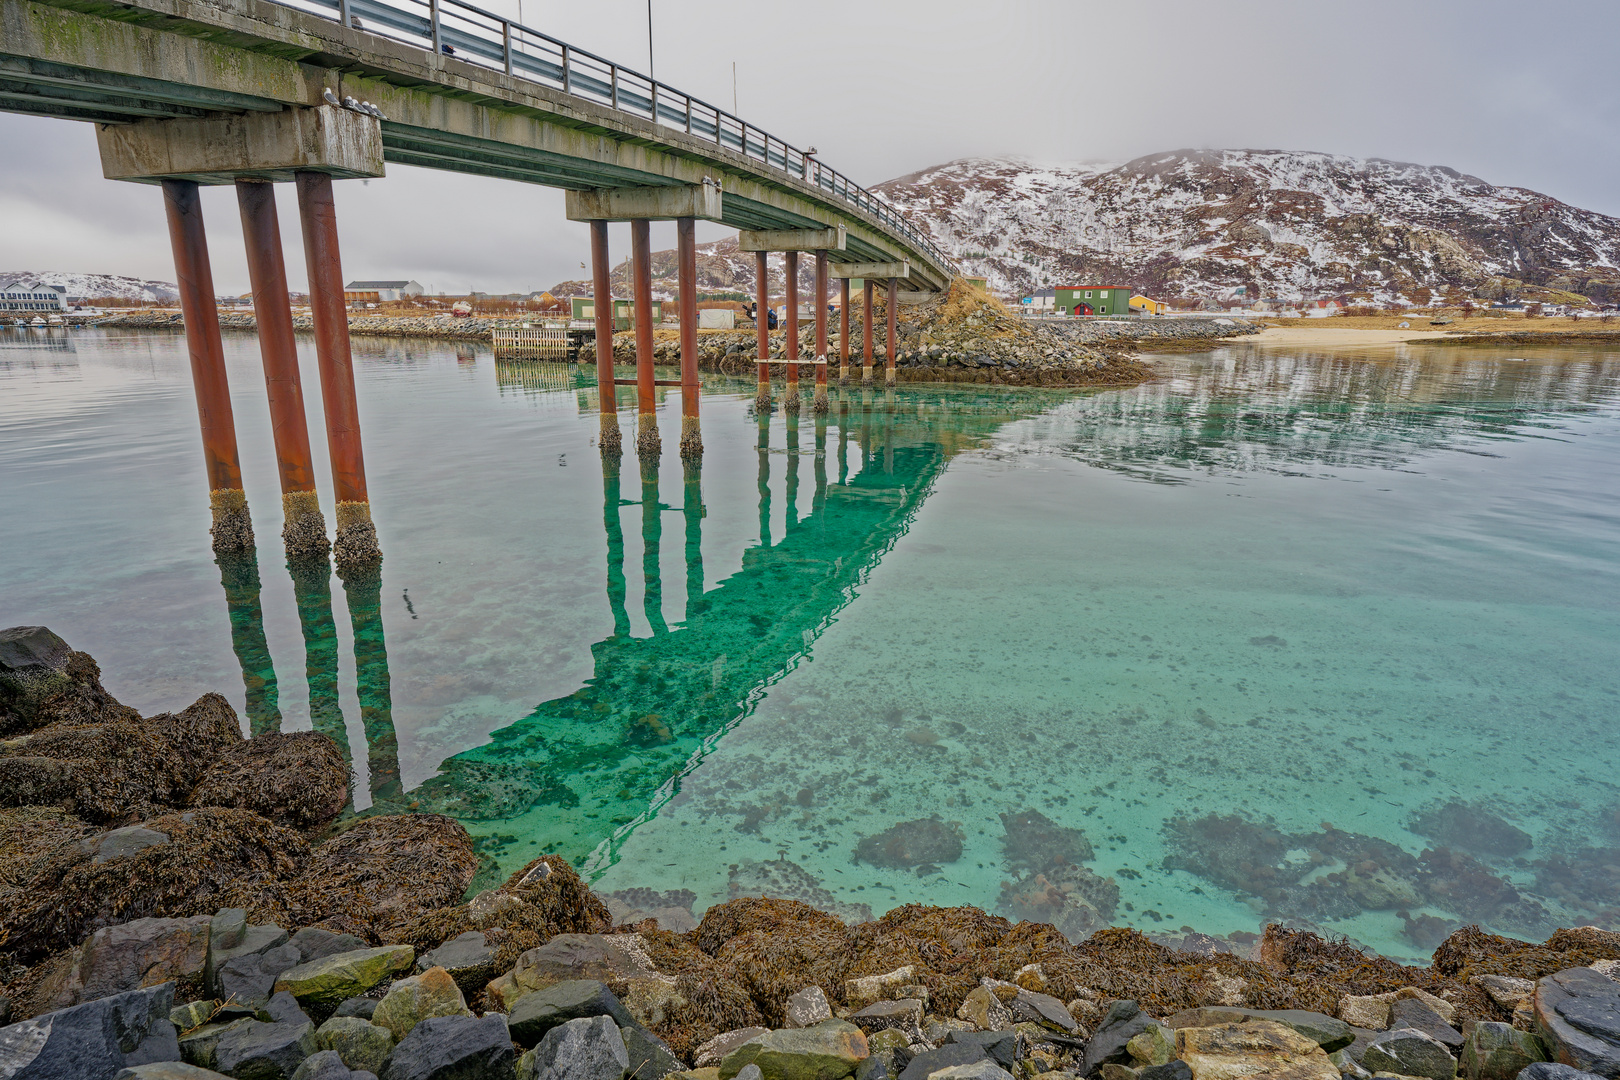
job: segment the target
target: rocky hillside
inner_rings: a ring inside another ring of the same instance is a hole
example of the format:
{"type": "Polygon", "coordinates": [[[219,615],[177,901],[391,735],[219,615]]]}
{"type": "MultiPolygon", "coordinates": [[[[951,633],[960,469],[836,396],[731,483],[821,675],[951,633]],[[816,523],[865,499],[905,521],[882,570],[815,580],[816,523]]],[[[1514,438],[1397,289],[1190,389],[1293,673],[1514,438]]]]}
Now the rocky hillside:
{"type": "Polygon", "coordinates": [[[72,301],[114,298],[118,299],[151,301],[176,300],[178,296],[176,286],[171,283],[110,274],[91,274],[54,271],[0,271],[0,290],[15,281],[36,282],[49,286],[62,286],[72,301]]]}
{"type": "Polygon", "coordinates": [[[1527,189],[1497,186],[1449,168],[1304,152],[1244,150],[1181,150],[1114,164],[1043,166],[1019,159],[963,159],[887,182],[876,189],[928,227],[969,273],[987,276],[993,288],[1010,295],[1049,285],[1119,282],[1165,297],[1310,299],[1343,296],[1380,302],[1399,298],[1409,303],[1525,295],[1532,299],[1561,300],[1557,292],[1578,294],[1602,303],[1620,302],[1620,219],[1579,209],[1527,189]]]}
{"type": "MultiPolygon", "coordinates": [[[[754,253],[740,251],[737,237],[730,237],[697,246],[697,274],[701,292],[739,292],[753,298],[756,278],[756,262],[754,253]]],[[[677,253],[675,249],[652,252],[652,286],[655,299],[669,300],[675,297],[677,286],[677,253]]],[[[772,296],[778,304],[784,292],[785,273],[783,255],[776,253],[769,256],[769,284],[772,296]]],[[[592,295],[593,289],[590,279],[573,279],[557,283],[548,290],[557,297],[592,295]]],[[[627,256],[614,267],[611,278],[614,295],[630,297],[630,264],[627,256]]],[[[808,304],[813,288],[813,256],[802,253],[799,264],[800,295],[808,304]]],[[[835,293],[838,285],[834,282],[828,287],[835,293]]]]}

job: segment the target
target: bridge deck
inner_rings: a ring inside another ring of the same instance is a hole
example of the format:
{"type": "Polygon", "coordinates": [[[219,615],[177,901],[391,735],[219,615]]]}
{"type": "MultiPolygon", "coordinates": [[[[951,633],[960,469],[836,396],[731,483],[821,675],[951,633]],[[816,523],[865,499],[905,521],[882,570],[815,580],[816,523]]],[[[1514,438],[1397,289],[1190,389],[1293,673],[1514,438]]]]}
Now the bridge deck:
{"type": "Polygon", "coordinates": [[[568,188],[692,184],[713,176],[724,185],[724,223],[743,229],[803,229],[846,225],[849,239],[838,261],[912,261],[913,287],[942,288],[955,271],[947,256],[895,210],[842,175],[759,128],[626,68],[455,0],[438,0],[438,23],[414,13],[415,0],[299,0],[314,11],[263,0],[0,0],[0,110],[107,123],[320,105],[325,90],[376,104],[386,118],[381,126],[386,161],[568,188]],[[339,23],[343,13],[361,18],[366,30],[339,23]],[[433,50],[434,43],[456,49],[455,57],[433,50]]]}

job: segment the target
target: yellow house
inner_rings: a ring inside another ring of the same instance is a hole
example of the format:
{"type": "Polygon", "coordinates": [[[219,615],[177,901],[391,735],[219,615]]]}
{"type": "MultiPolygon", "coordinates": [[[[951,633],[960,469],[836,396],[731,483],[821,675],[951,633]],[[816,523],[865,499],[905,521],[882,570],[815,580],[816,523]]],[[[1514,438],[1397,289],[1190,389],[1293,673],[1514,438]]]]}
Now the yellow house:
{"type": "Polygon", "coordinates": [[[1129,301],[1129,308],[1133,311],[1154,315],[1166,313],[1169,306],[1142,295],[1133,295],[1129,301]]]}

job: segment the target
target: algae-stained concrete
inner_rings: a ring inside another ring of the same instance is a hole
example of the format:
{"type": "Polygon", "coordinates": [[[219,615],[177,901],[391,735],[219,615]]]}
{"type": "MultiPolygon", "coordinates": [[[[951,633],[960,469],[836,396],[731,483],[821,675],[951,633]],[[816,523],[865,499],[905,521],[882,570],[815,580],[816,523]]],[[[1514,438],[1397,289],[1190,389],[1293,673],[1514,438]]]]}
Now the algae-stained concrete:
{"type": "Polygon", "coordinates": [[[223,185],[241,179],[290,182],[297,171],[323,172],[338,178],[380,177],[386,174],[379,121],[374,117],[327,104],[317,108],[290,108],[274,113],[251,113],[198,118],[154,119],[131,124],[98,124],[97,137],[105,176],[109,179],[156,183],[169,177],[223,185]]]}
{"type": "Polygon", "coordinates": [[[713,177],[725,188],[723,223],[745,230],[847,229],[846,258],[879,262],[912,261],[914,282],[925,289],[945,286],[951,270],[870,210],[714,141],[490,69],[393,41],[265,0],[0,0],[0,74],[30,86],[29,100],[7,99],[6,108],[118,124],[149,118],[320,106],[325,90],[377,104],[381,112],[385,160],[569,188],[694,185],[713,177]]]}

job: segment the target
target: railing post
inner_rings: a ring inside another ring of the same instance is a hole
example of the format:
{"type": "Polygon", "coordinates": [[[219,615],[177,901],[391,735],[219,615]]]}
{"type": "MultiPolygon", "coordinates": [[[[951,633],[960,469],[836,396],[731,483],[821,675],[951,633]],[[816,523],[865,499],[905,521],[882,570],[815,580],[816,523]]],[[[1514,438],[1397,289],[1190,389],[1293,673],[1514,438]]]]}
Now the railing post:
{"type": "Polygon", "coordinates": [[[570,47],[565,44],[562,47],[563,89],[565,93],[572,93],[571,82],[570,47]]]}
{"type": "Polygon", "coordinates": [[[686,98],[686,110],[685,129],[687,134],[690,135],[692,131],[692,100],[689,95],[686,98]]]}
{"type": "Polygon", "coordinates": [[[440,24],[439,0],[428,0],[429,4],[431,36],[433,51],[436,55],[442,55],[442,46],[440,24]]]}
{"type": "Polygon", "coordinates": [[[346,28],[351,27],[350,0],[339,0],[340,25],[346,28]]]}
{"type": "Polygon", "coordinates": [[[511,23],[507,20],[502,20],[504,72],[510,77],[513,73],[513,56],[511,23]]]}
{"type": "Polygon", "coordinates": [[[650,114],[651,121],[655,126],[658,122],[658,85],[655,81],[649,80],[650,90],[650,114]]]}
{"type": "Polygon", "coordinates": [[[619,103],[619,83],[617,67],[615,65],[610,68],[611,90],[611,106],[616,110],[620,108],[619,103]]]}
{"type": "Polygon", "coordinates": [[[721,120],[722,115],[719,109],[715,109],[715,137],[717,146],[722,145],[721,120]]]}

